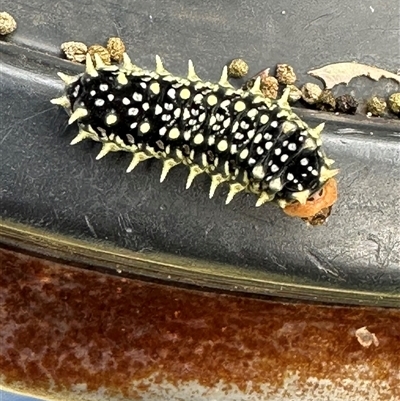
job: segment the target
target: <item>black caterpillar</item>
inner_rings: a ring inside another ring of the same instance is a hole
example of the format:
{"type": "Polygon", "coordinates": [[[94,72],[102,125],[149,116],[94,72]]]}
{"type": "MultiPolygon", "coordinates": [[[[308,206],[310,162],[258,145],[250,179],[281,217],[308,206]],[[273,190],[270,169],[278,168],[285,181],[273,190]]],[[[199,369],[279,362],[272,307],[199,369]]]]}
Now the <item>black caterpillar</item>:
{"type": "Polygon", "coordinates": [[[201,173],[207,173],[211,178],[210,199],[220,183],[227,182],[231,188],[226,200],[227,205],[237,193],[245,190],[258,195],[256,206],[274,200],[283,208],[296,201],[304,204],[338,171],[329,169],[332,161],[326,157],[322,149],[320,136],[324,124],[311,129],[292,111],[288,103],[289,90],[285,90],[282,97],[275,101],[262,97],[259,77],[250,91],[235,90],[228,81],[226,66],[218,84],[202,81],[196,74],[191,60],[187,78],[175,77],[165,70],[160,58],[156,56],[156,72],[145,71],[133,64],[125,53],[123,64],[107,66],[95,55],[96,69],[89,54],[86,61],[86,72],[73,77],[58,73],[66,85],[66,94],[60,98],[53,99],[51,103],[63,106],[70,115],[69,124],[78,121],[79,133],[70,144],[75,144],[88,137],[103,144],[97,160],[112,151],[125,151],[133,153],[133,160],[126,171],[130,172],[140,162],[153,157],[161,159],[164,163],[160,181],[162,182],[171,168],[182,163],[191,169],[185,188],[189,188],[194,178],[201,173]]]}

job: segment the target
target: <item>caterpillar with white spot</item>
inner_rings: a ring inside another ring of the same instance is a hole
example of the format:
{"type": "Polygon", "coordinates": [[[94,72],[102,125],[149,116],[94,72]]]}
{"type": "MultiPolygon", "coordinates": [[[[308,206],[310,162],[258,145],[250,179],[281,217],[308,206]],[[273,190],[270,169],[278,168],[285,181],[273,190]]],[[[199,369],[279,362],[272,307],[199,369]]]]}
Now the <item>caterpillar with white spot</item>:
{"type": "Polygon", "coordinates": [[[241,191],[251,192],[257,195],[256,207],[273,200],[285,210],[295,207],[298,212],[287,213],[304,218],[316,214],[316,210],[303,212],[317,197],[325,185],[338,171],[330,168],[333,161],[327,158],[321,147],[322,124],[312,129],[292,111],[288,103],[289,90],[285,90],[283,96],[275,101],[262,96],[259,77],[250,90],[234,89],[228,81],[227,68],[223,69],[220,81],[216,84],[202,81],[195,73],[193,63],[189,61],[188,76],[184,78],[174,76],[165,69],[160,58],[156,56],[156,71],[144,70],[134,65],[125,53],[122,65],[105,65],[96,53],[94,66],[91,56],[87,55],[85,72],[73,77],[58,73],[65,85],[65,95],[51,102],[63,106],[70,115],[69,124],[78,123],[79,133],[70,144],[75,144],[87,138],[103,143],[97,160],[110,152],[125,151],[134,154],[127,171],[132,171],[138,163],[150,158],[158,158],[164,162],[160,181],[164,181],[170,169],[180,164],[188,165],[189,171],[186,188],[190,187],[194,178],[201,173],[207,173],[211,178],[210,199],[220,184],[227,183],[230,189],[226,201],[226,205],[241,191]]]}

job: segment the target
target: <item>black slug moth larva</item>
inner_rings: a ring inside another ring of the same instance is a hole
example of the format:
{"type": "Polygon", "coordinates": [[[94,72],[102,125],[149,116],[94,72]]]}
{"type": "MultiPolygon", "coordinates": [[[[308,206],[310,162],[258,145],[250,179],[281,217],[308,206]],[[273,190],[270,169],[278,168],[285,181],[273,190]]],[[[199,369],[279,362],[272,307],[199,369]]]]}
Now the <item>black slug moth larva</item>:
{"type": "Polygon", "coordinates": [[[133,64],[125,53],[122,65],[104,65],[99,56],[95,54],[96,68],[88,54],[86,61],[86,72],[73,77],[58,73],[66,85],[65,95],[51,102],[63,106],[70,115],[69,124],[78,123],[79,133],[71,143],[75,144],[86,138],[101,142],[102,146],[98,159],[113,151],[125,151],[134,154],[127,171],[132,171],[138,163],[153,157],[163,160],[163,167],[160,182],[164,181],[170,169],[179,164],[188,165],[189,171],[186,188],[190,187],[194,178],[201,173],[207,173],[211,178],[210,198],[220,184],[227,183],[230,189],[226,201],[227,205],[236,194],[242,191],[252,192],[258,196],[256,207],[272,200],[284,208],[296,204],[300,206],[312,202],[313,197],[338,171],[330,168],[332,161],[325,156],[320,137],[324,124],[311,128],[292,111],[287,101],[289,90],[285,90],[283,96],[277,100],[267,99],[261,95],[259,77],[250,90],[235,89],[228,83],[226,66],[218,83],[203,82],[196,74],[190,60],[187,78],[176,77],[165,70],[160,58],[156,56],[156,68],[154,72],[143,70],[133,64]]]}

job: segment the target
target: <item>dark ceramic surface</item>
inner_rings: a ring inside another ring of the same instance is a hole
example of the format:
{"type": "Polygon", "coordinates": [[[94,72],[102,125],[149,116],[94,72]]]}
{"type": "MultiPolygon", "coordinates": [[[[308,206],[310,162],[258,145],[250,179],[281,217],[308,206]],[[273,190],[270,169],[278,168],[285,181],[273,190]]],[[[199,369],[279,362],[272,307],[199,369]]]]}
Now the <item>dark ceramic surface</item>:
{"type": "MultiPolygon", "coordinates": [[[[327,120],[324,139],[327,152],[341,170],[339,177],[340,198],[328,223],[323,227],[310,228],[300,221],[288,217],[271,205],[255,209],[253,196],[240,195],[228,206],[224,206],[226,188],[220,188],[212,200],[208,199],[209,178],[199,176],[190,190],[183,189],[188,171],[180,167],[173,169],[164,183],[159,185],[160,163],[142,163],[131,175],[124,172],[131,159],[126,154],[113,154],[95,162],[99,146],[88,141],[72,147],[68,145],[77,131],[75,126],[66,129],[67,114],[49,104],[49,99],[61,95],[62,87],[56,75],[56,71],[79,72],[80,68],[60,59],[59,46],[64,41],[81,40],[87,43],[105,42],[109,36],[120,34],[126,43],[129,53],[137,64],[152,68],[155,54],[160,54],[169,70],[184,75],[188,58],[193,60],[201,78],[216,80],[223,65],[234,57],[242,56],[249,62],[252,74],[280,62],[287,62],[295,66],[301,82],[309,81],[306,71],[333,62],[354,60],[373,64],[395,71],[399,67],[400,49],[398,45],[399,5],[397,0],[376,1],[373,8],[361,0],[324,3],[312,1],[295,2],[235,1],[121,1],[81,2],[59,1],[51,5],[46,1],[7,1],[1,7],[14,15],[18,22],[18,30],[0,43],[1,67],[0,181],[1,189],[1,217],[77,238],[100,240],[135,251],[178,255],[240,267],[247,277],[256,277],[261,273],[273,274],[285,281],[308,284],[317,287],[400,294],[400,200],[400,124],[398,120],[368,119],[364,117],[344,117],[299,110],[311,126],[327,120]]],[[[358,95],[397,87],[388,81],[377,84],[365,79],[357,79],[353,87],[358,95]]]]}

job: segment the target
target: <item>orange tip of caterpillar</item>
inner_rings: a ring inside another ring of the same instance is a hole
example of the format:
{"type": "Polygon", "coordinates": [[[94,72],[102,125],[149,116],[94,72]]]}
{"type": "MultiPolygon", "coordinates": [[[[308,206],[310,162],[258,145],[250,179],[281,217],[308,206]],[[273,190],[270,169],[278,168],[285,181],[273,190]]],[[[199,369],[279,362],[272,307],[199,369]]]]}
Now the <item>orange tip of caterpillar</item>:
{"type": "Polygon", "coordinates": [[[305,204],[301,204],[298,202],[286,206],[283,210],[287,215],[294,217],[307,218],[311,218],[316,215],[324,209],[330,208],[337,200],[338,196],[337,185],[336,179],[331,178],[324,185],[319,192],[309,197],[305,204]]]}

